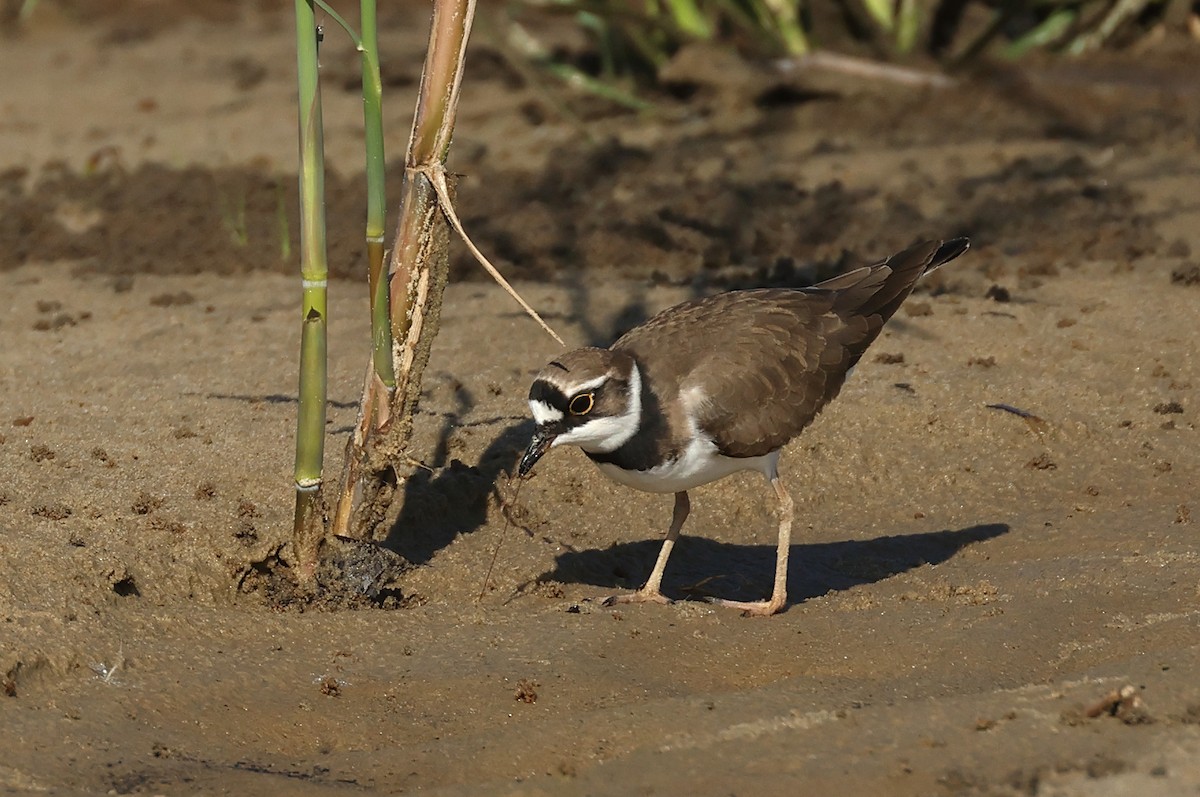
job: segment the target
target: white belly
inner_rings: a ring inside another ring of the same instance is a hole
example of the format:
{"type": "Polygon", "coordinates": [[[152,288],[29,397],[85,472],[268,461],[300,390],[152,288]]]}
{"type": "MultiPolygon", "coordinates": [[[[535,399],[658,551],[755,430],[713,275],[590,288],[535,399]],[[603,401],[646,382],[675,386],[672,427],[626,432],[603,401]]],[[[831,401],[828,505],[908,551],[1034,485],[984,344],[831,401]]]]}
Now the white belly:
{"type": "Polygon", "coordinates": [[[722,456],[710,440],[698,439],[691,444],[679,458],[646,471],[626,471],[610,463],[596,462],[597,467],[609,478],[623,485],[648,492],[663,493],[672,493],[691,489],[713,482],[742,470],[752,470],[761,472],[769,479],[776,475],[779,450],[761,457],[743,458],[722,456]]]}

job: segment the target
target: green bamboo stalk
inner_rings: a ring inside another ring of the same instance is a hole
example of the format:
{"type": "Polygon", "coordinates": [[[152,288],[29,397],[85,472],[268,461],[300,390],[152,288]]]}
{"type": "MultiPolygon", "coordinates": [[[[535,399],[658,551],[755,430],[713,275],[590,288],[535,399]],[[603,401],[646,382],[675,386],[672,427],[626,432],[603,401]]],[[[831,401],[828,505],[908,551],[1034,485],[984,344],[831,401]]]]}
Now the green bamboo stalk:
{"type": "Polygon", "coordinates": [[[366,377],[355,428],[347,443],[340,484],[330,525],[330,534],[349,537],[355,485],[359,480],[367,443],[375,430],[386,427],[390,421],[391,399],[395,392],[395,372],[393,363],[389,287],[384,275],[384,231],[386,213],[385,166],[382,119],[382,85],[379,63],[376,5],[374,0],[360,0],[361,36],[324,0],[315,0],[316,4],[341,26],[354,43],[361,56],[367,189],[366,248],[368,260],[368,280],[372,329],[372,361],[366,377]]]}
{"type": "Polygon", "coordinates": [[[388,287],[383,270],[386,205],[385,180],[385,160],[382,113],[382,86],[380,70],[375,0],[360,0],[361,39],[359,46],[362,57],[366,170],[368,197],[366,232],[372,324],[373,358],[375,373],[390,394],[395,389],[388,287]]]}
{"type": "Polygon", "coordinates": [[[299,123],[301,229],[302,323],[296,450],[294,474],[296,497],[293,533],[294,554],[301,583],[311,583],[324,533],[324,503],[322,495],[322,472],[326,418],[327,376],[327,267],[324,197],[323,129],[318,74],[318,42],[313,0],[295,0],[299,123]]]}
{"type": "Polygon", "coordinates": [[[324,0],[315,0],[316,4],[336,22],[350,37],[361,56],[367,191],[366,250],[368,257],[368,276],[372,323],[372,353],[374,372],[389,393],[395,389],[395,379],[391,356],[391,333],[386,280],[382,280],[386,217],[385,162],[382,111],[382,86],[378,45],[376,0],[360,0],[360,33],[355,31],[338,12],[324,0]]]}

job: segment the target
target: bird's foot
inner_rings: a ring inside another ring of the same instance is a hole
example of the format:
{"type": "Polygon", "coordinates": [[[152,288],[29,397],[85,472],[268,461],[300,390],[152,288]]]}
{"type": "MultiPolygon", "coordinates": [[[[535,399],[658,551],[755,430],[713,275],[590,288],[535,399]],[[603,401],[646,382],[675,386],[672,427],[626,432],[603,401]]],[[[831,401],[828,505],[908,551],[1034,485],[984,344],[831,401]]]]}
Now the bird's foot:
{"type": "Polygon", "coordinates": [[[770,616],[782,610],[786,604],[786,598],[780,597],[762,601],[738,601],[716,598],[708,598],[709,602],[716,605],[741,610],[744,616],[770,616]]]}
{"type": "Polygon", "coordinates": [[[650,590],[643,588],[642,590],[632,593],[610,596],[603,601],[602,605],[608,607],[623,604],[651,602],[666,605],[671,605],[674,601],[668,598],[656,589],[650,590]]]}

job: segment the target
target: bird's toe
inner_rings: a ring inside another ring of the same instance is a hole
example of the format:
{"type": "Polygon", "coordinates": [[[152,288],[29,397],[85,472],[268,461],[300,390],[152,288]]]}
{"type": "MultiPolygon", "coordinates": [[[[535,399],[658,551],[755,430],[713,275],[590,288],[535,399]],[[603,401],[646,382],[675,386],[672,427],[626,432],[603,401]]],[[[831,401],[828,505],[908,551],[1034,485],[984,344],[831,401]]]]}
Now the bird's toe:
{"type": "Polygon", "coordinates": [[[605,599],[601,605],[609,607],[621,604],[641,603],[650,602],[665,605],[669,605],[675,602],[656,590],[647,590],[643,589],[633,593],[614,595],[605,599]]]}
{"type": "Polygon", "coordinates": [[[786,606],[786,601],[781,600],[747,601],[738,601],[716,598],[709,598],[708,601],[713,604],[742,611],[743,616],[771,616],[781,611],[786,606]]]}

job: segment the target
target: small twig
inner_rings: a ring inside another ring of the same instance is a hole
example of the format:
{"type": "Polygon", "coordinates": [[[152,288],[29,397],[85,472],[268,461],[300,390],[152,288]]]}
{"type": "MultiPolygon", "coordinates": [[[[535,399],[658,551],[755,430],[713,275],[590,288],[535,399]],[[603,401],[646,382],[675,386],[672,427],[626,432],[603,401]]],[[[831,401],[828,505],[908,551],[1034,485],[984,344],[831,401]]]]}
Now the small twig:
{"type": "Polygon", "coordinates": [[[1039,416],[1029,411],[1004,403],[985,404],[987,408],[998,410],[1016,415],[1024,420],[1031,430],[1040,437],[1045,434],[1049,426],[1048,422],[1039,416]]]}
{"type": "Polygon", "coordinates": [[[1126,707],[1135,708],[1135,701],[1140,703],[1137,697],[1137,690],[1134,686],[1127,684],[1106,694],[1103,698],[1091,705],[1084,710],[1085,717],[1095,718],[1105,714],[1117,716],[1121,709],[1126,707]]]}
{"type": "MultiPolygon", "coordinates": [[[[501,495],[501,505],[506,521],[499,540],[493,552],[477,601],[481,601],[484,597],[495,565],[497,561],[499,552],[507,533],[508,529],[512,524],[511,512],[507,510],[516,502],[519,496],[520,487],[525,479],[518,477],[516,487],[513,493],[511,502],[505,502],[501,495]]],[[[510,473],[506,487],[512,484],[512,477],[510,473]]]]}
{"type": "Polygon", "coordinates": [[[820,69],[872,80],[884,80],[905,85],[939,88],[947,88],[956,85],[957,81],[941,73],[912,69],[882,62],[827,52],[819,51],[802,56],[775,61],[777,69],[785,73],[800,69],[820,69]]]}
{"type": "Polygon", "coordinates": [[[444,168],[440,161],[415,167],[413,171],[423,174],[429,179],[434,188],[442,210],[447,219],[476,259],[509,295],[552,337],[561,345],[565,346],[564,341],[516,291],[473,243],[465,231],[454,209],[446,180],[444,168]]]}
{"type": "Polygon", "coordinates": [[[1039,417],[1030,412],[1008,404],[1000,403],[984,405],[988,408],[1004,411],[1018,416],[1022,418],[1036,418],[1039,417]]]}

